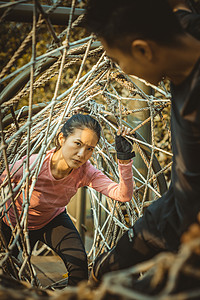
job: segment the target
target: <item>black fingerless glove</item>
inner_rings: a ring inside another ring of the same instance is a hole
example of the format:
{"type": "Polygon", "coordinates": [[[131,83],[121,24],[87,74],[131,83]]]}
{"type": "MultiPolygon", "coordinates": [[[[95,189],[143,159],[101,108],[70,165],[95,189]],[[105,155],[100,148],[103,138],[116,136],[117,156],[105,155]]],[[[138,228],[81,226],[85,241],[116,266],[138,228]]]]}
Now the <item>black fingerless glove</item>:
{"type": "Polygon", "coordinates": [[[120,160],[128,160],[134,157],[135,157],[135,153],[132,148],[132,141],[130,139],[128,140],[121,135],[116,135],[115,138],[115,147],[117,154],[117,158],[120,160]]]}

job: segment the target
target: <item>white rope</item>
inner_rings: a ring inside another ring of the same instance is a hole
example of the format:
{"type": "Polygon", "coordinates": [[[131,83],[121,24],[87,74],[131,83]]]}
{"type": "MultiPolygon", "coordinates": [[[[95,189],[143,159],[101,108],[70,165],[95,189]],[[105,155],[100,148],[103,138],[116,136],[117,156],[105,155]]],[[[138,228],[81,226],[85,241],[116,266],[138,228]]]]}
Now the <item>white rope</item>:
{"type": "MultiPolygon", "coordinates": [[[[0,203],[0,212],[8,201],[13,198],[13,206],[20,192],[23,196],[23,211],[18,222],[18,226],[12,229],[14,233],[9,249],[6,249],[2,260],[0,258],[0,265],[3,266],[9,257],[9,252],[18,242],[20,234],[24,233],[24,243],[26,243],[26,253],[23,265],[19,269],[19,278],[29,261],[29,244],[26,232],[26,221],[30,199],[47,150],[52,146],[52,142],[66,118],[72,113],[80,109],[89,113],[99,120],[103,129],[103,134],[99,144],[96,148],[96,152],[91,160],[97,167],[101,166],[102,170],[113,180],[118,181],[119,177],[114,151],[113,137],[119,125],[125,120],[127,115],[133,115],[139,111],[149,111],[150,116],[148,121],[151,125],[151,144],[136,137],[129,136],[137,146],[139,150],[138,154],[145,163],[147,170],[146,177],[133,165],[134,178],[136,185],[133,198],[130,203],[117,203],[105,196],[101,202],[95,191],[88,187],[93,215],[93,243],[88,256],[93,262],[97,254],[106,249],[110,249],[113,241],[119,238],[118,234],[126,230],[135,223],[136,219],[142,215],[143,207],[157,199],[161,194],[157,180],[160,175],[170,169],[171,163],[167,166],[156,171],[153,170],[153,158],[159,152],[171,158],[173,154],[168,150],[156,145],[154,119],[162,117],[160,121],[166,127],[167,123],[161,111],[170,103],[170,96],[165,87],[154,87],[155,91],[160,93],[160,98],[145,93],[126,75],[118,67],[113,69],[104,52],[99,49],[95,53],[93,36],[85,37],[73,42],[69,41],[74,23],[70,22],[67,32],[67,43],[54,49],[50,48],[47,52],[37,57],[22,67],[15,70],[2,79],[2,82],[14,76],[38,62],[42,63],[44,59],[53,55],[57,57],[57,61],[54,67],[33,79],[33,84],[26,86],[22,93],[8,100],[12,107],[12,100],[20,101],[30,92],[36,94],[38,89],[43,85],[48,84],[52,78],[58,74],[52,98],[43,108],[29,119],[19,117],[17,120],[19,128],[13,124],[5,129],[1,128],[1,134],[5,137],[0,149],[1,161],[1,170],[6,169],[2,154],[6,155],[10,168],[7,177],[1,186],[3,192],[9,180],[12,180],[14,163],[24,155],[28,142],[30,146],[27,161],[32,154],[37,153],[36,159],[28,169],[24,168],[23,176],[16,186],[11,186],[8,194],[4,193],[0,203]],[[68,88],[62,88],[66,72],[71,72],[70,61],[74,64],[80,62],[76,78],[68,88]],[[130,100],[132,103],[145,102],[147,107],[143,108],[128,109],[127,104],[130,100]],[[92,68],[86,71],[87,61],[91,58],[96,60],[92,68]],[[151,155],[147,158],[144,153],[143,147],[150,149],[151,155]],[[19,140],[18,151],[14,153],[13,143],[19,140]],[[25,186],[28,177],[29,179],[29,191],[27,199],[25,186]],[[153,195],[153,199],[146,199],[149,191],[153,195]],[[102,213],[105,217],[103,224],[99,219],[102,213]],[[143,198],[139,196],[139,191],[143,191],[143,198]],[[75,52],[81,50],[81,56],[75,52]],[[26,135],[29,127],[30,133],[26,135]],[[90,56],[96,53],[96,57],[90,56]]],[[[146,121],[138,122],[138,128],[144,126],[146,121]]],[[[9,221],[8,210],[5,215],[9,221]]],[[[36,278],[33,269],[32,276],[36,278]]]]}

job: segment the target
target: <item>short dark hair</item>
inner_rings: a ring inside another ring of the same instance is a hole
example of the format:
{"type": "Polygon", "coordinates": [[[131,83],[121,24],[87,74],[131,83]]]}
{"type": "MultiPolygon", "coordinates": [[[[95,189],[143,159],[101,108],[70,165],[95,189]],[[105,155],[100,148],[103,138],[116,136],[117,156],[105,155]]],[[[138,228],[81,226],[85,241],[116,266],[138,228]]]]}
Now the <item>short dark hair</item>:
{"type": "Polygon", "coordinates": [[[58,135],[56,136],[55,143],[56,147],[55,151],[58,151],[61,147],[59,143],[58,138],[59,134],[62,132],[64,137],[66,138],[73,134],[75,129],[83,129],[87,128],[92,130],[96,133],[98,140],[99,141],[101,134],[101,127],[99,123],[96,119],[89,115],[79,114],[75,114],[66,121],[58,135]]]}
{"type": "Polygon", "coordinates": [[[105,39],[109,46],[117,46],[123,49],[127,42],[131,42],[135,39],[152,40],[162,44],[169,44],[173,41],[176,42],[177,35],[183,34],[184,32],[176,16],[174,15],[170,6],[166,0],[87,0],[85,17],[83,23],[86,28],[91,32],[95,33],[96,35],[105,39]]]}

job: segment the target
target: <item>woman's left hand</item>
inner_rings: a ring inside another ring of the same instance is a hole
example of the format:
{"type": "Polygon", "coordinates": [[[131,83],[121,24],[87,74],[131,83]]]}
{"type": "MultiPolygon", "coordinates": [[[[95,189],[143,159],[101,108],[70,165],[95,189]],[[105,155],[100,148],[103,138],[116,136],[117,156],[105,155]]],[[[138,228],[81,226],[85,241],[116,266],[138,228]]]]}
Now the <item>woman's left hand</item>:
{"type": "Polygon", "coordinates": [[[124,163],[125,164],[131,161],[130,160],[130,159],[135,156],[135,152],[133,150],[133,144],[132,140],[129,139],[125,136],[130,134],[131,129],[127,127],[123,126],[121,127],[119,127],[115,139],[115,146],[117,154],[117,158],[119,159],[120,163],[124,163]]]}

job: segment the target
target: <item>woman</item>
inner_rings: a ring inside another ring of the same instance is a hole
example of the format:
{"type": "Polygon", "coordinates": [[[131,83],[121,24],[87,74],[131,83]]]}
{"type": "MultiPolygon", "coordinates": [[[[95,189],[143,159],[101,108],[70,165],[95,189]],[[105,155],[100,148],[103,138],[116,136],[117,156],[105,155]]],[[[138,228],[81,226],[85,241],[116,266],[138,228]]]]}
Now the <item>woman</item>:
{"type": "MultiPolygon", "coordinates": [[[[93,188],[97,191],[116,200],[124,202],[131,200],[133,192],[132,161],[131,159],[134,155],[131,143],[121,136],[128,133],[129,129],[123,127],[122,134],[119,129],[116,138],[116,144],[117,156],[119,159],[119,172],[120,180],[119,184],[115,183],[100,171],[95,168],[89,161],[95,147],[99,141],[101,129],[99,124],[95,119],[88,115],[76,114],[66,121],[57,137],[56,148],[47,152],[31,197],[28,215],[28,226],[31,251],[37,241],[41,241],[50,247],[61,257],[65,264],[68,271],[68,285],[75,285],[82,280],[88,280],[88,275],[87,256],[78,232],[72,222],[66,211],[66,206],[79,187],[88,186],[93,188]]],[[[12,172],[17,171],[12,178],[13,183],[17,184],[20,180],[22,176],[22,167],[18,169],[25,158],[16,163],[12,172]]],[[[2,231],[8,243],[9,242],[12,232],[5,216],[2,222],[2,231]]],[[[21,195],[16,199],[16,205],[19,216],[21,212],[23,200],[21,195]]],[[[12,207],[8,212],[9,218],[13,226],[17,225],[12,207]]],[[[38,155],[35,154],[30,157],[30,166],[38,155]]],[[[1,179],[5,178],[6,174],[2,174],[1,179]]]]}

